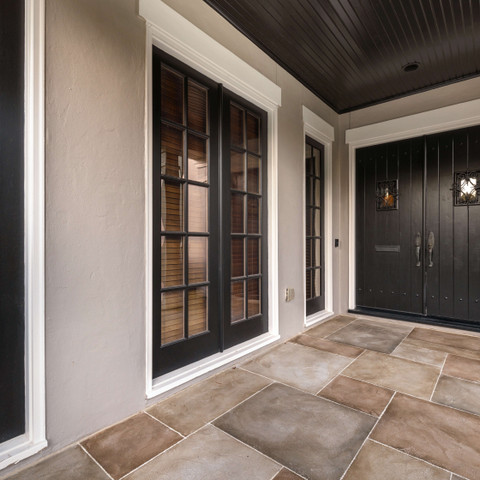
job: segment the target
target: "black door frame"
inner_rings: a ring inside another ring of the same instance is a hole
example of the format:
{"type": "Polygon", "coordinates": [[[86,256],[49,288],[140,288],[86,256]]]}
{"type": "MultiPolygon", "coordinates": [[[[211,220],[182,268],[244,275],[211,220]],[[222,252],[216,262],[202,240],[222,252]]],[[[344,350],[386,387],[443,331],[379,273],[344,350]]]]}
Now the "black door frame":
{"type": "MultiPolygon", "coordinates": [[[[321,259],[320,263],[321,267],[321,295],[310,299],[305,299],[305,308],[307,317],[318,313],[324,310],[326,301],[325,296],[325,215],[325,201],[326,197],[325,192],[325,145],[324,145],[307,134],[305,136],[305,144],[317,149],[321,152],[320,166],[319,171],[319,177],[321,184],[320,217],[321,233],[321,245],[320,249],[321,253],[321,259]]],[[[304,200],[305,216],[307,211],[308,207],[315,207],[312,205],[307,205],[305,195],[304,200]]],[[[304,241],[306,245],[307,237],[313,238],[319,235],[306,235],[306,230],[304,241]]],[[[314,222],[311,217],[311,232],[314,228],[314,222]]],[[[304,276],[306,275],[307,267],[305,267],[304,276]]],[[[306,172],[304,182],[308,174],[306,172]]],[[[305,192],[307,192],[307,188],[305,184],[305,192]]],[[[314,268],[309,271],[313,272],[314,268]]],[[[305,157],[304,162],[307,161],[305,157]]]]}
{"type": "MultiPolygon", "coordinates": [[[[397,138],[391,138],[381,143],[376,142],[368,143],[364,141],[350,149],[350,193],[353,199],[350,203],[350,225],[354,224],[354,229],[350,233],[350,252],[354,253],[350,260],[354,265],[353,271],[356,271],[357,259],[357,249],[355,245],[355,233],[358,227],[357,222],[356,208],[357,202],[356,181],[357,171],[356,173],[357,150],[364,147],[372,147],[384,143],[397,142],[401,140],[420,138],[424,139],[424,146],[425,150],[424,157],[423,192],[423,220],[422,237],[423,241],[422,248],[422,256],[427,256],[427,239],[428,231],[425,224],[426,213],[425,208],[426,204],[425,197],[426,193],[427,179],[425,174],[427,162],[427,140],[443,133],[453,135],[476,127],[480,127],[479,123],[474,122],[463,125],[459,128],[449,129],[441,128],[437,130],[433,129],[417,137],[413,136],[409,137],[401,135],[397,138]]],[[[379,308],[358,306],[356,302],[356,275],[352,275],[352,268],[349,269],[350,280],[349,291],[349,312],[379,317],[384,317],[401,320],[480,332],[480,320],[476,323],[472,320],[457,320],[449,317],[426,314],[426,280],[427,270],[424,264],[424,273],[422,278],[424,297],[424,309],[422,314],[404,312],[379,308]]]]}
{"type": "MultiPolygon", "coordinates": [[[[219,84],[153,45],[152,52],[152,78],[159,77],[160,64],[164,63],[204,85],[209,87],[211,102],[209,106],[210,120],[217,119],[210,125],[211,135],[209,163],[209,223],[210,235],[208,268],[210,280],[208,307],[208,317],[215,320],[214,325],[209,324],[209,330],[193,337],[159,347],[161,324],[160,315],[162,298],[161,289],[160,268],[153,268],[152,297],[152,378],[154,379],[251,339],[268,331],[268,144],[267,113],[247,100],[225,89],[219,84]],[[229,296],[230,272],[230,213],[229,180],[230,168],[225,166],[229,157],[228,108],[230,100],[245,107],[261,118],[262,170],[261,174],[263,199],[261,209],[263,238],[261,244],[261,263],[263,272],[261,280],[261,315],[230,325],[230,302],[225,295],[229,296]],[[218,245],[218,253],[211,249],[213,245],[218,245]]],[[[161,177],[158,158],[159,143],[155,136],[156,131],[160,132],[160,117],[153,115],[153,184],[161,177]]],[[[153,264],[160,264],[160,242],[155,240],[161,237],[160,222],[153,221],[153,264]]],[[[153,188],[153,212],[160,212],[160,190],[153,188]]],[[[152,87],[153,99],[153,112],[160,110],[160,101],[152,87]]]]}

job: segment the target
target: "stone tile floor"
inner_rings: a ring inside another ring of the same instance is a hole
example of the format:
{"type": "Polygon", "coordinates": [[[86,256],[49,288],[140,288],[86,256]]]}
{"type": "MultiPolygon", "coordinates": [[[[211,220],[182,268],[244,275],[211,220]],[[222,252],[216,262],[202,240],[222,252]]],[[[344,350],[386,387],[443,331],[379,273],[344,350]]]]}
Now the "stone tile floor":
{"type": "Polygon", "coordinates": [[[232,479],[285,480],[301,479],[336,480],[480,480],[480,335],[379,319],[362,319],[349,316],[339,316],[315,327],[294,338],[236,366],[187,388],[135,415],[8,478],[12,480],[83,480],[232,479]]]}

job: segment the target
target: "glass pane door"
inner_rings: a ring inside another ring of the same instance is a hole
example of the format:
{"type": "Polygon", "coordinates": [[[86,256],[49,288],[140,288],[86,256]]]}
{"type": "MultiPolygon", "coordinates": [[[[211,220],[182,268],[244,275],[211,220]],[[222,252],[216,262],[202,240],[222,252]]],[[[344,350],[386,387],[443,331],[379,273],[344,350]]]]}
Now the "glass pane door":
{"type": "Polygon", "coordinates": [[[306,311],[308,316],[325,308],[324,291],[324,274],[323,270],[324,260],[324,237],[323,233],[324,223],[323,219],[324,189],[323,179],[324,151],[323,146],[307,137],[305,148],[305,211],[306,215],[305,222],[306,227],[305,238],[305,256],[306,270],[305,274],[306,296],[306,311]]]}
{"type": "Polygon", "coordinates": [[[230,217],[225,219],[225,224],[230,226],[230,231],[226,238],[228,243],[226,251],[230,252],[230,256],[228,281],[228,287],[225,315],[225,346],[231,346],[266,331],[266,296],[261,294],[266,288],[266,208],[264,202],[266,187],[266,153],[265,130],[266,119],[264,114],[245,102],[233,96],[226,97],[230,100],[225,103],[224,117],[229,119],[229,127],[225,129],[223,138],[225,179],[230,188],[226,200],[231,205],[226,213],[230,217]]]}
{"type": "Polygon", "coordinates": [[[215,169],[211,169],[212,143],[216,143],[216,130],[212,129],[211,114],[212,102],[216,101],[217,90],[215,86],[182,68],[175,68],[171,62],[164,62],[159,52],[154,58],[154,81],[156,93],[154,100],[154,215],[155,230],[154,239],[154,342],[154,362],[157,375],[181,366],[218,350],[218,326],[211,324],[213,316],[209,315],[212,280],[210,259],[212,248],[211,220],[212,216],[212,200],[216,203],[216,192],[212,192],[212,172],[216,184],[215,169]]]}

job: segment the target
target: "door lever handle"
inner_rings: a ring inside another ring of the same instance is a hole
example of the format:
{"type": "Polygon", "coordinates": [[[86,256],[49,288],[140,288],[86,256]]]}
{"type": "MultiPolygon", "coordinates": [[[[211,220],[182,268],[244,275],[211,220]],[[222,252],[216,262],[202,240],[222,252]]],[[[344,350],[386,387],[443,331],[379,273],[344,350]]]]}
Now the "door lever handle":
{"type": "Polygon", "coordinates": [[[429,257],[429,262],[428,267],[433,267],[433,265],[432,256],[435,243],[435,239],[434,234],[433,232],[430,232],[428,238],[427,245],[427,249],[429,257]]]}
{"type": "Polygon", "coordinates": [[[422,244],[421,236],[420,232],[417,232],[415,239],[415,243],[416,261],[416,267],[420,267],[421,265],[420,257],[421,249],[421,242],[422,244]]]}

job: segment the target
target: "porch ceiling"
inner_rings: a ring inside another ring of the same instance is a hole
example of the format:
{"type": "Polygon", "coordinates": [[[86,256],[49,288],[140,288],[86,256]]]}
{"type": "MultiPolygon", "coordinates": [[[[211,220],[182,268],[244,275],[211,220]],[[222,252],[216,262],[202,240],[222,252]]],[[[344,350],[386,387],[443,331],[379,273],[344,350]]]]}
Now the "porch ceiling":
{"type": "Polygon", "coordinates": [[[308,88],[338,112],[342,113],[479,75],[480,71],[480,1],[474,0],[261,0],[204,0],[308,88]],[[419,64],[418,70],[406,72],[401,68],[415,62],[419,64]]]}

